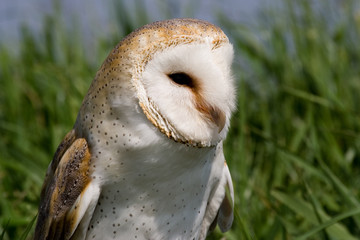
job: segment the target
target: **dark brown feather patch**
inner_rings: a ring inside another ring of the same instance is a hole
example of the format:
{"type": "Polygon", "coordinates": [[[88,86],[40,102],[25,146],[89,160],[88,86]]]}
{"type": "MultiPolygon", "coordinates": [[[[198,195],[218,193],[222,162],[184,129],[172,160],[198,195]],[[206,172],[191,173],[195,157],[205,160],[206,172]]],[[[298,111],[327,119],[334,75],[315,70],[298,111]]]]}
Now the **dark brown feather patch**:
{"type": "Polygon", "coordinates": [[[69,239],[73,233],[75,220],[67,217],[67,214],[81,193],[86,187],[90,181],[90,174],[89,170],[90,166],[90,160],[91,156],[89,150],[86,140],[82,138],[75,140],[68,134],[60,145],[55,155],[45,182],[41,197],[42,201],[39,208],[39,216],[35,231],[35,239],[69,239]]]}

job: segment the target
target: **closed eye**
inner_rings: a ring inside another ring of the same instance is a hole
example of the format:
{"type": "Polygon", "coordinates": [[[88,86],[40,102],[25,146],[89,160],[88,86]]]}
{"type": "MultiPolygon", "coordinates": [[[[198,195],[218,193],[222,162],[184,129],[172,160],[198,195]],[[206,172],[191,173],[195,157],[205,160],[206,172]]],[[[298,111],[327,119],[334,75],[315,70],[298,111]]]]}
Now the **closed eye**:
{"type": "Polygon", "coordinates": [[[188,86],[186,87],[194,88],[194,84],[193,80],[190,76],[185,73],[181,72],[178,73],[174,73],[166,75],[175,83],[179,85],[188,86]]]}

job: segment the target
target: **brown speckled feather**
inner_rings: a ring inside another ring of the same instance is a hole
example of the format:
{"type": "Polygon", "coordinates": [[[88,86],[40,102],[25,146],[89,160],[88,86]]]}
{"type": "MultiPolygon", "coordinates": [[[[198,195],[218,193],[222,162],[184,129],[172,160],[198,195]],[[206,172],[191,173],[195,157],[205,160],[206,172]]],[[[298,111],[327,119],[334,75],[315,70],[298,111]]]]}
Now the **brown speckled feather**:
{"type": "Polygon", "coordinates": [[[39,212],[34,239],[40,240],[45,239],[69,239],[75,230],[80,220],[77,219],[76,208],[72,208],[74,204],[83,191],[90,182],[89,170],[90,162],[90,152],[86,140],[82,138],[76,139],[75,132],[73,129],[65,137],[59,146],[49,167],[41,194],[41,201],[39,208],[39,212]]]}

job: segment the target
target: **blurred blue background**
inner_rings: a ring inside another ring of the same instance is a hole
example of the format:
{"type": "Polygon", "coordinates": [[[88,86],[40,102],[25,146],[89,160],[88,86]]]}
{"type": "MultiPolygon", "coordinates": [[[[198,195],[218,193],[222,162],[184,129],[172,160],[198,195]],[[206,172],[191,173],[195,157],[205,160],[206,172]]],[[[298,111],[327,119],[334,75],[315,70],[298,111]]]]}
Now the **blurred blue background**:
{"type": "MultiPolygon", "coordinates": [[[[178,17],[191,16],[217,23],[217,17],[220,13],[224,13],[231,19],[238,22],[250,22],[254,20],[254,16],[260,7],[269,4],[269,0],[223,0],[225,1],[207,0],[193,1],[187,0],[183,1],[169,0],[151,0],[139,1],[127,0],[122,2],[124,2],[129,12],[135,13],[134,8],[145,8],[147,13],[152,21],[161,20],[170,17],[178,17]]],[[[44,16],[54,14],[54,1],[44,0],[2,0],[0,3],[0,33],[1,39],[10,42],[18,43],[20,35],[20,25],[27,24],[33,31],[38,32],[41,30],[44,16]]],[[[61,3],[61,10],[68,25],[72,24],[75,19],[81,25],[81,30],[86,37],[106,36],[109,32],[114,31],[114,27],[112,19],[115,13],[111,11],[114,1],[107,0],[103,1],[93,0],[80,0],[76,1],[68,0],[63,0],[61,3]]],[[[135,22],[137,17],[133,16],[135,22]]]]}

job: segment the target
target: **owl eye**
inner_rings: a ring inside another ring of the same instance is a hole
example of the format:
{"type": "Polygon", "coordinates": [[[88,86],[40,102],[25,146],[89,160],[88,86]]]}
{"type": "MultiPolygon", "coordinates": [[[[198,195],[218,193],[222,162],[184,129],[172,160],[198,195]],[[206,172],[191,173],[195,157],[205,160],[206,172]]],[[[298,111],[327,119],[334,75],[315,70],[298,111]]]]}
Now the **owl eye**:
{"type": "Polygon", "coordinates": [[[179,72],[181,73],[176,73],[168,74],[168,77],[174,82],[179,85],[187,86],[191,88],[195,87],[194,86],[194,83],[192,78],[188,75],[185,73],[179,72]]]}

